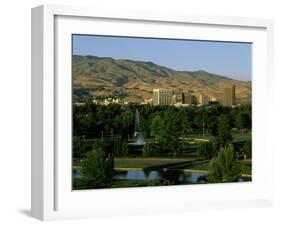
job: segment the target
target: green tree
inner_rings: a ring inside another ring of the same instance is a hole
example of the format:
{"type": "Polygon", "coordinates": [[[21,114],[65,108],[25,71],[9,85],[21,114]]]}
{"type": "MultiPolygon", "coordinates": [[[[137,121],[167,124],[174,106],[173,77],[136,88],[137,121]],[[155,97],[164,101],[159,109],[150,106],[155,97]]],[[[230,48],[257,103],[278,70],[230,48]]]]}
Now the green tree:
{"type": "Polygon", "coordinates": [[[202,157],[206,159],[210,159],[214,156],[213,147],[213,146],[211,142],[205,142],[200,144],[197,150],[198,156],[202,157]]]}
{"type": "Polygon", "coordinates": [[[193,122],[193,112],[191,107],[187,108],[186,107],[183,107],[179,108],[178,116],[181,122],[182,130],[183,130],[183,134],[188,134],[191,130],[193,122]]]}
{"type": "Polygon", "coordinates": [[[150,128],[151,126],[151,136],[154,137],[157,142],[161,142],[163,137],[164,137],[165,130],[164,123],[163,119],[161,119],[160,115],[158,115],[153,118],[150,128]]]}
{"type": "Polygon", "coordinates": [[[171,153],[175,156],[183,152],[183,145],[179,142],[179,138],[184,132],[183,133],[183,128],[181,123],[181,119],[179,116],[179,112],[178,112],[174,109],[173,108],[168,106],[162,113],[161,116],[158,114],[154,117],[151,123],[150,129],[151,133],[151,136],[155,138],[155,140],[161,147],[162,151],[166,152],[167,153],[171,153]]]}
{"type": "Polygon", "coordinates": [[[114,138],[116,139],[112,139],[106,142],[108,147],[114,155],[115,156],[126,156],[128,153],[128,147],[127,142],[123,141],[119,138],[114,138]]]}
{"type": "Polygon", "coordinates": [[[182,129],[181,125],[180,120],[177,113],[173,111],[166,111],[164,115],[164,124],[165,128],[164,132],[165,136],[163,138],[162,143],[164,144],[164,148],[172,152],[174,156],[178,155],[181,151],[181,147],[178,139],[182,134],[182,129]]]}
{"type": "Polygon", "coordinates": [[[121,131],[123,135],[123,137],[127,137],[128,135],[133,133],[134,127],[134,113],[132,111],[128,110],[128,111],[123,112],[121,116],[121,122],[122,126],[121,131]]]}
{"type": "Polygon", "coordinates": [[[85,160],[82,162],[81,169],[82,174],[84,175],[90,188],[103,188],[108,186],[111,182],[113,177],[114,159],[112,154],[110,154],[106,153],[104,148],[102,144],[98,144],[93,147],[92,151],[88,152],[85,160]]]}
{"type": "Polygon", "coordinates": [[[237,128],[242,129],[250,129],[251,127],[251,116],[249,112],[242,111],[244,112],[240,112],[237,114],[236,121],[237,128]]]}
{"type": "Polygon", "coordinates": [[[246,155],[246,158],[251,158],[252,156],[252,144],[251,140],[249,140],[245,142],[242,148],[243,153],[246,155]]]}
{"type": "Polygon", "coordinates": [[[207,119],[207,123],[209,131],[210,131],[213,136],[217,136],[218,134],[218,122],[217,117],[213,116],[209,116],[207,119]]]}
{"type": "Polygon", "coordinates": [[[220,145],[218,137],[214,137],[210,139],[210,143],[212,144],[212,152],[213,156],[211,157],[215,157],[219,151],[221,147],[221,145],[220,145]]]}
{"type": "Polygon", "coordinates": [[[160,149],[159,144],[150,142],[146,142],[144,146],[143,152],[143,156],[159,156],[161,153],[160,149]]]}
{"type": "Polygon", "coordinates": [[[218,124],[219,122],[218,129],[218,134],[217,138],[220,145],[221,146],[223,147],[230,143],[232,141],[231,128],[232,130],[231,125],[230,119],[226,114],[219,116],[218,124]]]}
{"type": "Polygon", "coordinates": [[[235,182],[239,179],[241,171],[241,165],[238,160],[237,156],[234,150],[233,145],[229,145],[226,147],[221,148],[217,156],[211,160],[208,170],[208,177],[207,175],[208,182],[215,183],[235,182]]]}
{"type": "Polygon", "coordinates": [[[85,148],[81,140],[81,137],[75,136],[73,136],[73,156],[76,157],[80,157],[82,153],[83,154],[85,150],[85,148]]]}

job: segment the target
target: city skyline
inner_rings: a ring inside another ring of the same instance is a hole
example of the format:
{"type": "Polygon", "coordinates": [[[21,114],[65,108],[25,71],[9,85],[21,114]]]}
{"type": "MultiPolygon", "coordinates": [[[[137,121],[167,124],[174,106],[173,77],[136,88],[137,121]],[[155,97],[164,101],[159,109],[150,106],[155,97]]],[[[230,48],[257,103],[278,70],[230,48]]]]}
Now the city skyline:
{"type": "Polygon", "coordinates": [[[223,42],[206,41],[184,40],[159,39],[145,38],[101,36],[87,35],[73,35],[73,55],[92,55],[100,57],[110,57],[116,59],[127,59],[141,61],[150,61],[162,66],[165,66],[178,71],[189,71],[204,70],[213,73],[218,74],[239,80],[250,81],[252,72],[251,63],[252,47],[251,43],[223,42]]]}
{"type": "MultiPolygon", "coordinates": [[[[235,89],[235,85],[230,86],[225,86],[222,94],[220,98],[217,98],[213,96],[207,95],[200,93],[195,93],[191,90],[185,91],[176,91],[172,89],[161,88],[157,88],[152,90],[152,95],[150,99],[144,99],[138,103],[142,105],[145,104],[149,104],[154,106],[159,105],[171,105],[179,107],[185,107],[193,105],[194,106],[215,105],[219,105],[223,106],[228,107],[240,106],[241,105],[236,103],[235,89]]],[[[104,105],[117,104],[126,105],[130,103],[136,104],[137,102],[124,101],[124,100],[117,97],[106,97],[98,101],[94,97],[91,101],[95,104],[100,104],[104,105]]],[[[79,106],[86,103],[74,103],[79,106]]]]}

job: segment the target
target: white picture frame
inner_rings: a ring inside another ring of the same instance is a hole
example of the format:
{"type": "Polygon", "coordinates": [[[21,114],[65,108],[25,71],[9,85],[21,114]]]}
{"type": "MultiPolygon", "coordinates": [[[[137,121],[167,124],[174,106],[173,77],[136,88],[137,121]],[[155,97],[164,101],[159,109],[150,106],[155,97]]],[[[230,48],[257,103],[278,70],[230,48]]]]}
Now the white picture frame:
{"type": "Polygon", "coordinates": [[[79,7],[48,5],[44,5],[32,9],[32,187],[31,213],[33,217],[43,220],[49,220],[137,214],[180,211],[215,208],[243,207],[271,205],[273,201],[273,178],[266,175],[273,167],[273,152],[270,148],[266,138],[269,133],[267,129],[266,121],[268,114],[266,106],[270,106],[270,96],[272,92],[273,80],[272,68],[273,58],[273,24],[271,20],[247,18],[175,14],[167,13],[139,12],[95,9],[79,7]],[[146,36],[180,38],[200,40],[247,41],[253,42],[253,180],[249,183],[213,184],[189,186],[190,185],[146,188],[110,189],[83,191],[71,191],[71,143],[68,136],[71,129],[70,99],[71,93],[71,58],[69,40],[69,35],[74,33],[93,34],[93,27],[100,34],[136,36],[146,36]]]}

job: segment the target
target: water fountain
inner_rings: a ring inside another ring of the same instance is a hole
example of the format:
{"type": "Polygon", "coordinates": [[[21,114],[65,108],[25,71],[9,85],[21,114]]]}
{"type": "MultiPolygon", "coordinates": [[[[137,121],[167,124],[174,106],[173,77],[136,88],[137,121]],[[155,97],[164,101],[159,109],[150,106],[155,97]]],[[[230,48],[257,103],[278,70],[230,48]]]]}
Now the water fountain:
{"type": "Polygon", "coordinates": [[[135,116],[135,129],[134,136],[137,138],[136,143],[136,144],[140,145],[144,145],[144,139],[143,132],[141,130],[139,117],[139,113],[138,109],[136,109],[135,116]]]}
{"type": "Polygon", "coordinates": [[[128,147],[135,149],[139,149],[140,148],[142,149],[145,143],[144,140],[144,135],[141,129],[139,116],[139,112],[137,108],[135,114],[134,131],[134,136],[136,141],[133,143],[128,143],[128,147]]]}

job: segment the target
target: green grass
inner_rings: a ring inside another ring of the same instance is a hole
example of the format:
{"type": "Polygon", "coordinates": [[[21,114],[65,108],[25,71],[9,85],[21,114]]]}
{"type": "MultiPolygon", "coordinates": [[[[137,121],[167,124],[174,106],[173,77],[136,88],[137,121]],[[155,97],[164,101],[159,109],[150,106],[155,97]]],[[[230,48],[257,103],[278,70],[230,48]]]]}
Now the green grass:
{"type": "Polygon", "coordinates": [[[251,133],[232,133],[233,141],[233,142],[237,142],[246,141],[251,139],[251,133]]]}
{"type": "Polygon", "coordinates": [[[195,133],[197,134],[193,134],[187,135],[187,138],[198,139],[203,139],[210,140],[213,136],[210,134],[204,134],[204,135],[201,133],[195,133]]]}
{"type": "Polygon", "coordinates": [[[202,164],[192,165],[189,167],[188,168],[188,169],[197,170],[201,170],[208,171],[208,169],[209,163],[204,163],[202,164]]]}
{"type": "MultiPolygon", "coordinates": [[[[251,160],[246,160],[248,161],[240,161],[242,169],[242,174],[246,174],[251,175],[252,167],[252,165],[251,160]]],[[[204,170],[208,171],[208,169],[209,163],[204,163],[202,164],[192,165],[187,169],[198,170],[204,170]]]]}

